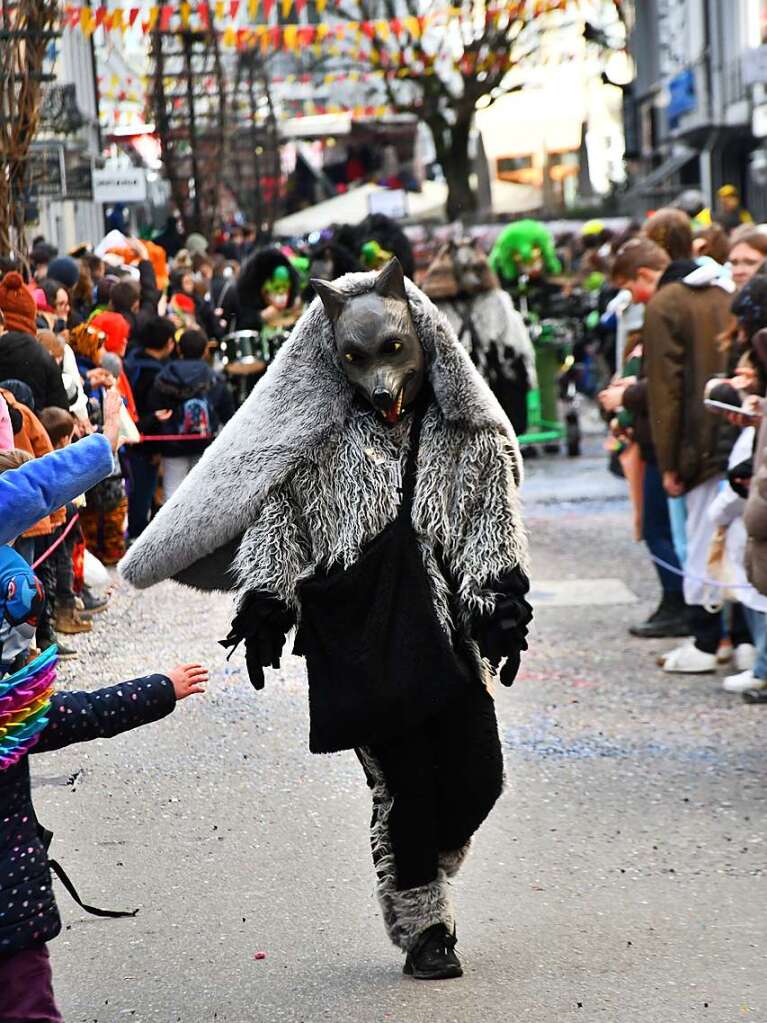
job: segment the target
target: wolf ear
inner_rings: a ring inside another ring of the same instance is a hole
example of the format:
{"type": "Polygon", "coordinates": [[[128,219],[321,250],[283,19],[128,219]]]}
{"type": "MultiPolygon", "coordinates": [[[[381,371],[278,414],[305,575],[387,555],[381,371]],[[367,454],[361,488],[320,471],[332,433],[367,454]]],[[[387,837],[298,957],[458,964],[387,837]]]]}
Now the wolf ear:
{"type": "Polygon", "coordinates": [[[311,279],[310,283],[316,293],[319,297],[322,303],[326,314],[331,322],[335,323],[343,310],[347,297],[344,293],[330,282],[320,279],[311,279]]]}
{"type": "Polygon", "coordinates": [[[376,280],[374,288],[375,293],[382,297],[395,299],[407,302],[407,296],[402,266],[397,258],[393,257],[381,270],[376,280]]]}

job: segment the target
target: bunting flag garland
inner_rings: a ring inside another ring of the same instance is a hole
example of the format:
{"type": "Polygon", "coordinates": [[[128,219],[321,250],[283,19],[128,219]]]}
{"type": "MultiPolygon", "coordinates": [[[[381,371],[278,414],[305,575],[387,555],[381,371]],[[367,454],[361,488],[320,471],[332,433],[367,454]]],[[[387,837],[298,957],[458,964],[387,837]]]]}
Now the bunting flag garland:
{"type": "MultiPolygon", "coordinates": [[[[149,7],[136,6],[94,7],[68,3],[63,10],[64,29],[77,30],[89,36],[97,31],[126,33],[137,29],[147,35],[157,29],[162,32],[207,31],[215,24],[224,47],[244,49],[260,46],[264,50],[283,49],[295,52],[327,42],[331,44],[353,40],[385,43],[393,36],[420,40],[427,25],[444,24],[449,18],[463,16],[463,10],[447,6],[443,10],[419,16],[411,15],[398,18],[357,21],[342,20],[316,24],[269,24],[276,7],[284,23],[292,14],[300,18],[309,0],[178,0],[173,4],[159,4],[149,7]],[[251,24],[242,26],[238,19],[246,11],[251,24]],[[264,19],[262,23],[253,23],[259,15],[264,19]]],[[[577,0],[508,0],[494,7],[488,7],[485,16],[487,23],[491,24],[520,17],[536,17],[566,9],[577,0]]],[[[320,15],[327,9],[328,0],[315,0],[315,8],[320,15]]],[[[334,0],[337,8],[344,0],[334,0]]]]}

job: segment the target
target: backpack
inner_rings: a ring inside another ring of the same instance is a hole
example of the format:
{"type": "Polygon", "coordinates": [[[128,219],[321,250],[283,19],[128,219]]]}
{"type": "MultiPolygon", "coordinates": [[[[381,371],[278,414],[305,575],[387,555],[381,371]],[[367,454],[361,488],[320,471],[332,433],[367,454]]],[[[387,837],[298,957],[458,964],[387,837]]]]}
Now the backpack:
{"type": "Polygon", "coordinates": [[[201,439],[211,437],[214,431],[214,415],[206,395],[185,400],[178,411],[177,424],[177,433],[186,436],[200,436],[201,439]]]}

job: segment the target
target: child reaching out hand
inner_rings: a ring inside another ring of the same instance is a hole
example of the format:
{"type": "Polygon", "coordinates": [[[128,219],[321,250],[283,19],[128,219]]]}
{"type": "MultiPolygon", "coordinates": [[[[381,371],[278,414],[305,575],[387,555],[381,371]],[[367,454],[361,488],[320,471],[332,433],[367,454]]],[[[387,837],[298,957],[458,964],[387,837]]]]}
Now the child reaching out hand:
{"type": "MultiPolygon", "coordinates": [[[[51,647],[20,670],[0,678],[0,1020],[61,1023],[61,1016],[56,1006],[46,943],[60,932],[61,923],[52,888],[48,860],[32,802],[28,754],[56,750],[77,742],[110,737],[167,716],[178,701],[205,691],[208,669],[198,664],[185,664],[164,673],[155,673],[92,692],[78,691],[54,692],[56,648],[51,647]]],[[[10,547],[0,547],[0,624],[18,629],[39,610],[39,592],[30,568],[10,547]]]]}

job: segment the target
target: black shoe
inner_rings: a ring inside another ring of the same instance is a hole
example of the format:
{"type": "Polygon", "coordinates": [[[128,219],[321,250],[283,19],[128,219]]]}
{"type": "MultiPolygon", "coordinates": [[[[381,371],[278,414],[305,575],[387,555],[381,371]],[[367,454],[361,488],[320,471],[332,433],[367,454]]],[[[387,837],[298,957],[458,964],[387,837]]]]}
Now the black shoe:
{"type": "Polygon", "coordinates": [[[94,594],[86,587],[84,587],[80,596],[83,604],[83,610],[88,613],[95,613],[100,612],[106,609],[109,602],[108,598],[94,594]]]}
{"type": "Polygon", "coordinates": [[[463,975],[463,970],[454,950],[456,943],[455,934],[448,931],[444,924],[434,924],[419,935],[413,947],[408,954],[403,969],[404,973],[416,979],[433,980],[457,978],[463,975]]]}
{"type": "Polygon", "coordinates": [[[56,634],[52,632],[38,630],[36,637],[36,646],[43,652],[53,645],[57,646],[59,660],[65,660],[72,659],[78,656],[77,651],[64,645],[56,634]]]}
{"type": "Polygon", "coordinates": [[[682,594],[672,593],[665,593],[656,611],[643,623],[629,628],[630,635],[640,638],[665,638],[686,637],[691,633],[687,610],[682,594]]]}
{"type": "Polygon", "coordinates": [[[751,689],[743,692],[742,697],[743,701],[749,704],[754,704],[767,703],[767,689],[751,689]]]}

